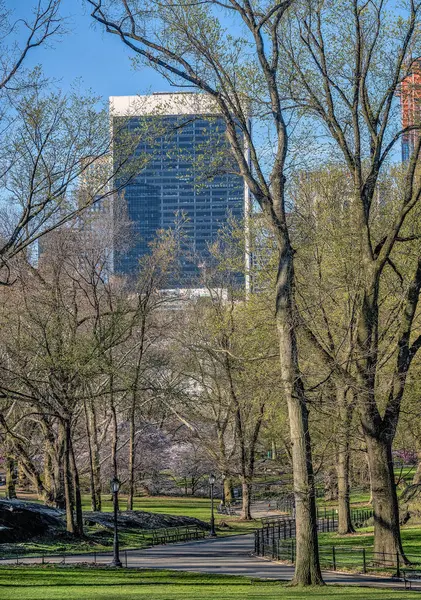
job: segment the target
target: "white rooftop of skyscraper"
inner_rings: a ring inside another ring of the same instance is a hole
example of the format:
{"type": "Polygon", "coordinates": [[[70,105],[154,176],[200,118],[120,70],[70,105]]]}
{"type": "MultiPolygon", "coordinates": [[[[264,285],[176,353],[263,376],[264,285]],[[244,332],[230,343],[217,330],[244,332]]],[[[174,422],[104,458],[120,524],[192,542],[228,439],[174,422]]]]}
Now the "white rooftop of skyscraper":
{"type": "Polygon", "coordinates": [[[125,96],[111,96],[109,99],[111,116],[126,116],[159,115],[187,115],[191,114],[200,115],[208,115],[217,114],[220,112],[211,96],[200,93],[181,92],[169,93],[156,93],[149,95],[125,96]]]}

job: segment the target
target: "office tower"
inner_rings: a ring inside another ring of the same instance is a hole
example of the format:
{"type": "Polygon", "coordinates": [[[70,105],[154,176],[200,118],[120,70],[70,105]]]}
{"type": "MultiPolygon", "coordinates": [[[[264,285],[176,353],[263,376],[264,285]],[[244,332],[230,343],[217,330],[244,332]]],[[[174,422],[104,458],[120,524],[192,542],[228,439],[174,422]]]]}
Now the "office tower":
{"type": "MultiPolygon", "coordinates": [[[[419,59],[413,62],[410,74],[401,82],[400,96],[402,123],[402,128],[404,129],[412,125],[419,125],[421,117],[421,60],[419,59]]],[[[402,159],[405,163],[410,158],[414,150],[416,144],[419,138],[419,130],[413,130],[402,135],[402,159]]]]}
{"type": "Polygon", "coordinates": [[[162,93],[145,96],[118,96],[110,98],[110,111],[115,140],[124,148],[124,144],[119,141],[129,134],[138,138],[133,154],[139,159],[139,171],[124,189],[124,200],[134,233],[134,240],[131,248],[125,252],[115,251],[114,272],[130,276],[136,272],[140,257],[147,253],[157,230],[171,228],[178,221],[182,221],[182,249],[179,273],[171,283],[171,287],[184,288],[199,287],[200,274],[210,260],[208,244],[216,238],[218,230],[226,223],[229,215],[243,220],[245,202],[249,202],[243,179],[234,173],[233,162],[225,136],[225,124],[207,96],[195,93],[162,93]]]}

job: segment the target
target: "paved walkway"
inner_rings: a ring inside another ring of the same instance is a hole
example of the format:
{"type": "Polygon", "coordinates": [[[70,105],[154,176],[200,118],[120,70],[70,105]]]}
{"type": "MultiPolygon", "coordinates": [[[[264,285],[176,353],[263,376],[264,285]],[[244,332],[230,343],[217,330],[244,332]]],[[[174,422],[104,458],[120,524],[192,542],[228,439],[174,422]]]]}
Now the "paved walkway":
{"type": "MultiPolygon", "coordinates": [[[[254,544],[254,537],[251,533],[246,535],[223,537],[192,542],[173,544],[140,550],[132,550],[120,553],[124,565],[127,556],[127,568],[164,569],[219,574],[238,575],[250,577],[280,580],[290,580],[293,576],[293,567],[251,556],[254,544]]],[[[328,572],[324,572],[325,582],[346,585],[351,585],[390,588],[404,588],[403,583],[389,578],[328,572]]],[[[93,562],[92,555],[66,556],[66,564],[72,564],[86,562],[93,562]]],[[[97,564],[110,564],[111,558],[110,552],[96,555],[97,564]]],[[[39,563],[40,559],[23,558],[20,562],[26,564],[39,563]]],[[[62,557],[48,557],[48,563],[62,563],[62,557]]],[[[0,561],[4,564],[9,561],[0,561]]]]}

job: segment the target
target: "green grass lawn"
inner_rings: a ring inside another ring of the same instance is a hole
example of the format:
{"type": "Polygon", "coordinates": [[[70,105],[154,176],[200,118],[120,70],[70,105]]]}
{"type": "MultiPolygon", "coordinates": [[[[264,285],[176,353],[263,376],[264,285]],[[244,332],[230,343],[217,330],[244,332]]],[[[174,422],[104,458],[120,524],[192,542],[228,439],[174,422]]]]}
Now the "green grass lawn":
{"type": "MultiPolygon", "coordinates": [[[[209,521],[210,515],[210,499],[193,497],[189,496],[185,497],[152,496],[154,497],[134,497],[134,510],[140,510],[152,512],[195,517],[201,520],[209,521]]],[[[102,510],[112,512],[112,502],[110,494],[102,495],[102,510]]],[[[84,511],[90,511],[90,496],[84,495],[82,499],[84,511]]],[[[120,510],[126,510],[127,504],[127,497],[124,495],[120,495],[120,510]]]]}
{"type": "Polygon", "coordinates": [[[393,600],[397,599],[414,600],[421,597],[417,592],[405,592],[374,589],[330,586],[318,588],[292,588],[280,582],[266,582],[239,577],[219,576],[163,571],[117,571],[110,569],[72,569],[47,567],[49,568],[30,568],[0,569],[0,596],[2,600],[127,600],[139,598],[151,600],[186,600],[190,599],[213,600],[302,600],[306,599],[323,600],[327,598],[334,600],[393,600]]]}
{"type": "MultiPolygon", "coordinates": [[[[331,533],[319,534],[319,540],[320,556],[322,567],[331,569],[333,560],[332,547],[335,546],[335,559],[338,570],[355,570],[361,573],[364,563],[362,548],[366,548],[366,562],[367,572],[374,571],[380,571],[385,572],[388,570],[379,566],[378,562],[382,560],[382,556],[372,555],[374,540],[373,527],[358,529],[357,533],[345,536],[340,536],[336,533],[331,533]]],[[[417,525],[402,527],[401,532],[402,541],[404,550],[409,560],[415,564],[421,564],[421,528],[419,524],[417,525]]],[[[395,566],[388,571],[395,572],[395,566]]],[[[397,560],[393,558],[394,566],[397,560]]]]}
{"type": "MultiPolygon", "coordinates": [[[[374,540],[373,527],[357,529],[357,533],[345,536],[340,536],[336,533],[329,533],[319,534],[319,542],[320,546],[333,545],[362,548],[363,547],[372,547],[374,540]]],[[[407,525],[401,528],[401,534],[404,550],[409,554],[415,554],[421,557],[421,529],[419,524],[411,526],[407,525]]]]}

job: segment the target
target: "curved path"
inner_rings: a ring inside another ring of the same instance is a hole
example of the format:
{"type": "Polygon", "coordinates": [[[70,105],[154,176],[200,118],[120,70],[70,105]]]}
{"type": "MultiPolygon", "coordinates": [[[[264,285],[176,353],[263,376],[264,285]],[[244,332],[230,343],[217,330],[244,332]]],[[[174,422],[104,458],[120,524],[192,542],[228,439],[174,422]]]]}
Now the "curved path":
{"type": "MultiPolygon", "coordinates": [[[[137,550],[122,551],[121,558],[124,566],[129,568],[162,569],[245,576],[255,578],[289,580],[293,577],[293,567],[250,555],[254,547],[254,534],[233,536],[214,538],[191,542],[173,544],[137,550]]],[[[388,578],[366,575],[348,574],[326,571],[324,577],[326,582],[344,585],[350,585],[391,588],[404,588],[403,582],[388,578]]],[[[93,562],[93,555],[80,555],[66,556],[66,564],[93,562]]],[[[96,554],[96,564],[109,565],[112,557],[110,553],[96,554]]],[[[28,558],[19,559],[22,564],[40,563],[40,558],[28,558]]],[[[50,556],[44,560],[50,563],[60,563],[63,559],[59,556],[50,556]]],[[[0,561],[2,565],[10,561],[0,561]]]]}

